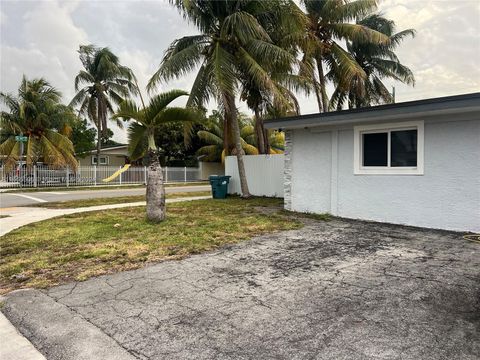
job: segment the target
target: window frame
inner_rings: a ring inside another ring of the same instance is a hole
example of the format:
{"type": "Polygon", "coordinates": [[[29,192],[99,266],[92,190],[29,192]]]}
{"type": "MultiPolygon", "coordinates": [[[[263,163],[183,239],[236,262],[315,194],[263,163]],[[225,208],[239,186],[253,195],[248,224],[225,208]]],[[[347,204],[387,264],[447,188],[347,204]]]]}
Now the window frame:
{"type": "MultiPolygon", "coordinates": [[[[109,165],[109,156],[105,155],[100,155],[100,166],[104,166],[109,165]],[[101,161],[104,160],[104,162],[101,161]]],[[[91,164],[94,165],[98,165],[96,161],[97,160],[97,156],[96,155],[92,155],[91,160],[91,164]]]]}
{"type": "Polygon", "coordinates": [[[413,121],[393,123],[387,123],[368,125],[354,126],[354,175],[424,175],[424,120],[417,121],[413,121]],[[413,167],[391,167],[391,131],[401,131],[403,130],[417,130],[417,166],[413,167]],[[374,133],[384,133],[388,133],[387,146],[387,166],[363,166],[363,134],[374,133]]]}

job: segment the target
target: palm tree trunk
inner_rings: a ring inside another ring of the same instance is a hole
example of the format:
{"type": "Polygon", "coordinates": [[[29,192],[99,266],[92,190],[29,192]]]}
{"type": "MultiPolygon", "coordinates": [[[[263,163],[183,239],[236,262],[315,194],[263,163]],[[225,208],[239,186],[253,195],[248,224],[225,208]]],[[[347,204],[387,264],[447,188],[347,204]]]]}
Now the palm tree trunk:
{"type": "Polygon", "coordinates": [[[165,190],[163,182],[163,173],[155,143],[153,134],[148,134],[148,142],[149,146],[148,153],[150,159],[150,163],[148,169],[146,196],[146,204],[147,220],[153,222],[160,222],[164,220],[166,215],[165,202],[165,190]]]}
{"type": "Polygon", "coordinates": [[[244,152],[241,143],[240,129],[238,124],[237,111],[235,104],[235,99],[233,95],[229,94],[224,94],[224,97],[226,105],[226,110],[229,114],[225,116],[231,120],[231,126],[235,145],[238,169],[240,181],[240,185],[242,193],[241,198],[247,198],[251,197],[248,186],[243,158],[244,156],[244,152]]]}
{"type": "Polygon", "coordinates": [[[313,74],[314,85],[314,89],[318,106],[319,110],[319,112],[322,112],[323,108],[321,98],[319,86],[320,88],[320,86],[315,77],[315,74],[313,74]]]}
{"type": "Polygon", "coordinates": [[[223,132],[223,143],[225,156],[231,155],[230,154],[230,135],[231,121],[229,118],[229,114],[225,113],[223,121],[224,121],[223,132]]]}
{"type": "Polygon", "coordinates": [[[101,146],[101,138],[102,138],[101,134],[101,130],[98,126],[97,129],[97,140],[96,157],[96,163],[98,167],[100,164],[101,146]]]}
{"type": "Polygon", "coordinates": [[[97,117],[96,121],[97,131],[97,143],[96,162],[96,166],[100,166],[101,143],[101,142],[103,134],[102,123],[102,121],[101,98],[97,98],[97,117]]]}
{"type": "Polygon", "coordinates": [[[266,150],[265,154],[270,154],[270,147],[269,136],[268,129],[266,129],[264,128],[263,119],[262,120],[262,124],[264,140],[264,145],[266,150]]]}
{"type": "MultiPolygon", "coordinates": [[[[100,114],[101,114],[99,101],[97,104],[97,124],[96,122],[97,130],[97,138],[96,159],[96,166],[99,167],[100,165],[100,160],[102,144],[102,137],[103,131],[102,133],[100,114]]],[[[99,171],[95,171],[95,177],[96,182],[100,182],[100,173],[99,171]]]]}
{"type": "Polygon", "coordinates": [[[317,57],[316,60],[318,72],[320,87],[321,96],[322,100],[322,104],[323,112],[328,112],[329,108],[328,102],[329,104],[329,102],[326,90],[326,84],[322,61],[320,57],[317,57]]]}
{"type": "Polygon", "coordinates": [[[255,122],[255,133],[256,141],[259,153],[262,154],[266,154],[267,152],[266,153],[264,130],[263,122],[261,118],[257,107],[256,106],[254,110],[255,122]]]}

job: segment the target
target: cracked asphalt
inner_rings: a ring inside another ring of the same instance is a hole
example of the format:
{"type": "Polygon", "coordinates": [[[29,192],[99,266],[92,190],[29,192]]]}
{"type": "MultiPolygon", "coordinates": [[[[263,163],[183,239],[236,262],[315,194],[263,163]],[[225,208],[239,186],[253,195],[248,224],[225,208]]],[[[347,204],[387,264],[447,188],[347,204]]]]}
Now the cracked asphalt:
{"type": "Polygon", "coordinates": [[[84,358],[193,359],[480,359],[480,244],[462,239],[462,234],[366,222],[335,219],[327,222],[307,220],[303,229],[265,235],[246,242],[179,261],[167,261],[138,270],[103,276],[83,282],[56,287],[43,292],[32,290],[13,292],[6,297],[2,311],[23,334],[49,359],[83,358],[71,348],[83,340],[91,350],[84,358]],[[109,357],[96,352],[93,338],[100,339],[100,349],[108,349],[109,357]]]}

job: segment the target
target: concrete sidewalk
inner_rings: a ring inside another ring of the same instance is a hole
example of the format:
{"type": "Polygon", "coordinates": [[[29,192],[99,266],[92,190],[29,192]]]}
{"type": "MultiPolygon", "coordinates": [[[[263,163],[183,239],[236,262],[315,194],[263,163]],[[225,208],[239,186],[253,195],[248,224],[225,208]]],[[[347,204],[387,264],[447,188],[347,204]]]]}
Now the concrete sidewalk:
{"type": "MultiPolygon", "coordinates": [[[[5,215],[9,216],[0,219],[0,237],[15,229],[28,224],[60,216],[78,213],[104,210],[136,206],[143,206],[147,203],[143,202],[140,202],[113,204],[69,209],[53,209],[33,207],[17,207],[1,209],[1,215],[5,215]]],[[[189,201],[212,198],[210,196],[197,196],[193,197],[188,197],[173,199],[167,199],[165,203],[172,203],[184,201],[189,201]]]]}
{"type": "Polygon", "coordinates": [[[0,349],[0,359],[5,360],[45,360],[45,357],[39,353],[31,343],[24,337],[20,334],[4,315],[0,311],[0,339],[2,339],[0,349]]]}

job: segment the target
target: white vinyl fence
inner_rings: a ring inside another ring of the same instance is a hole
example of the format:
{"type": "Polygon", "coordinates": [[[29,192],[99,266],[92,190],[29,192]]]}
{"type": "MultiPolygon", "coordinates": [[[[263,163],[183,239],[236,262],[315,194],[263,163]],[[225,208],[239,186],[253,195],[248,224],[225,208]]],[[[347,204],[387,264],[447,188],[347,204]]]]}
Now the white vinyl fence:
{"type": "MultiPolygon", "coordinates": [[[[27,167],[23,166],[11,171],[7,171],[4,167],[0,167],[0,188],[22,188],[55,187],[88,186],[107,185],[146,184],[148,167],[131,167],[126,170],[107,182],[102,181],[117,173],[122,167],[106,166],[80,166],[75,171],[67,168],[61,169],[44,166],[37,166],[27,167]]],[[[199,168],[193,167],[164,167],[164,182],[190,182],[200,180],[200,172],[199,168]]]]}
{"type": "MultiPolygon", "coordinates": [[[[275,155],[254,155],[244,156],[244,161],[247,180],[249,190],[252,195],[258,196],[275,197],[282,198],[284,193],[284,154],[277,154],[275,155]]],[[[229,194],[241,194],[241,191],[236,156],[227,156],[225,162],[225,175],[231,176],[228,190],[229,194]]]]}

